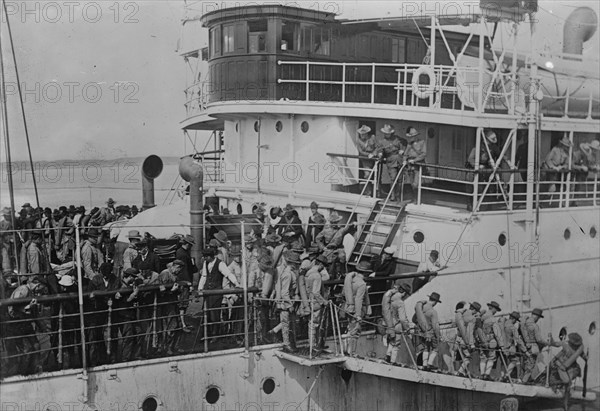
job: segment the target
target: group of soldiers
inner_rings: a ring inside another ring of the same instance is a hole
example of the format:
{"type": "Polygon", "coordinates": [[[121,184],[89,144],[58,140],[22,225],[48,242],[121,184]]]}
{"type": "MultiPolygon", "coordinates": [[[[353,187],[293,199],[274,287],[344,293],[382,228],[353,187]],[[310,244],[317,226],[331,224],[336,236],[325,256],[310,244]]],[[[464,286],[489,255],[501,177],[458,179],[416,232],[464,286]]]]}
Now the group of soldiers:
{"type": "Polygon", "coordinates": [[[496,301],[489,302],[486,309],[476,301],[469,303],[462,301],[456,304],[453,327],[454,333],[443,335],[435,306],[441,302],[438,292],[432,292],[427,300],[416,302],[412,327],[403,301],[411,295],[411,286],[402,280],[397,280],[392,288],[384,294],[382,303],[383,325],[381,332],[388,347],[385,361],[393,363],[401,363],[400,348],[404,345],[413,365],[428,371],[440,371],[438,355],[442,343],[447,344],[442,357],[445,364],[445,371],[457,376],[515,383],[545,383],[546,377],[543,351],[545,347],[560,347],[561,351],[550,361],[547,378],[550,385],[569,385],[577,377],[581,376],[581,370],[576,360],[580,357],[587,361],[581,335],[577,333],[566,334],[561,341],[555,341],[550,333],[547,340],[542,337],[539,322],[544,317],[542,309],[534,308],[521,323],[521,314],[515,310],[507,316],[500,316],[502,309],[496,301]],[[479,370],[472,370],[469,364],[475,356],[479,356],[479,370]],[[493,376],[492,372],[499,365],[500,372],[493,376]],[[455,361],[461,365],[455,371],[455,361]],[[411,356],[414,345],[416,357],[411,356]]]}
{"type": "Polygon", "coordinates": [[[0,222],[0,261],[3,275],[10,275],[18,269],[18,274],[33,273],[44,273],[50,271],[49,263],[60,264],[73,260],[73,251],[75,247],[75,226],[79,226],[81,236],[85,235],[90,228],[97,230],[92,236],[100,237],[100,245],[105,255],[111,254],[113,250],[109,235],[104,233],[102,229],[106,224],[116,221],[127,220],[136,216],[139,212],[137,206],[120,205],[116,206],[113,199],[109,198],[104,207],[94,207],[88,213],[84,206],[62,206],[56,209],[38,207],[34,208],[30,203],[25,203],[17,215],[8,207],[2,208],[2,218],[0,222]]]}

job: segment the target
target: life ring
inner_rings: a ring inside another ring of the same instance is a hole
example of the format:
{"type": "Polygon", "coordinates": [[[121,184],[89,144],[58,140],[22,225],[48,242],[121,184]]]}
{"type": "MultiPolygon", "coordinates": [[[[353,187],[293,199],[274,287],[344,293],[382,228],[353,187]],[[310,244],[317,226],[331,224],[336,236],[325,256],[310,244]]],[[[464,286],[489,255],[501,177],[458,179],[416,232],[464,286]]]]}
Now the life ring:
{"type": "Polygon", "coordinates": [[[414,95],[421,99],[429,98],[433,94],[435,90],[436,82],[436,76],[434,70],[429,66],[422,66],[417,69],[414,72],[412,80],[412,91],[414,95]],[[420,79],[421,75],[426,75],[429,79],[429,84],[427,85],[420,83],[420,79]]]}

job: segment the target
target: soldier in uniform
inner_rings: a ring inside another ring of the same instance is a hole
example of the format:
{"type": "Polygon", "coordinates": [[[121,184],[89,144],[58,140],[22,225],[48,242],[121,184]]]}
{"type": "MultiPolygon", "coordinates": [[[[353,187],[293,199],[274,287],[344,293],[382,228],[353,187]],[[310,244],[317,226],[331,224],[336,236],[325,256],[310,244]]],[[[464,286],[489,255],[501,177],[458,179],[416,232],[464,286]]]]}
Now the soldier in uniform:
{"type": "Polygon", "coordinates": [[[181,285],[179,276],[185,264],[183,261],[177,259],[167,265],[166,269],[159,274],[160,294],[158,301],[162,335],[162,351],[168,355],[182,352],[177,346],[181,337],[181,333],[185,326],[184,317],[185,307],[189,304],[187,286],[181,285]]]}
{"type": "Polygon", "coordinates": [[[477,329],[477,333],[480,351],[480,377],[485,380],[491,380],[490,375],[497,358],[497,350],[504,346],[502,331],[498,323],[494,317],[495,314],[501,311],[499,304],[494,301],[487,304],[489,310],[481,315],[482,326],[477,329]]]}
{"type": "Polygon", "coordinates": [[[130,230],[127,235],[127,237],[129,240],[129,244],[128,248],[124,251],[123,256],[123,263],[122,270],[123,272],[128,269],[133,267],[133,263],[138,255],[137,245],[141,239],[141,236],[138,230],[130,230]]]}
{"type": "Polygon", "coordinates": [[[501,376],[503,381],[508,382],[511,375],[514,369],[517,369],[517,380],[521,380],[520,369],[520,354],[527,352],[519,331],[520,323],[519,324],[520,314],[514,310],[504,322],[504,350],[502,354],[506,359],[507,369],[502,371],[501,376]]]}
{"type": "Polygon", "coordinates": [[[390,190],[393,190],[390,199],[392,201],[396,201],[400,198],[399,191],[401,188],[401,181],[397,182],[396,187],[392,187],[395,181],[403,162],[402,157],[406,149],[407,143],[405,139],[399,139],[394,133],[394,129],[390,124],[385,124],[381,131],[383,133],[384,137],[383,141],[378,149],[378,157],[386,164],[391,185],[390,190]]]}
{"type": "Polygon", "coordinates": [[[401,343],[406,339],[401,335],[408,332],[410,328],[410,324],[407,316],[404,301],[411,295],[411,286],[399,279],[395,281],[394,286],[383,295],[382,302],[382,312],[386,328],[386,332],[388,347],[386,357],[386,362],[398,363],[397,357],[401,343]]]}
{"type": "MultiPolygon", "coordinates": [[[[357,145],[358,152],[360,156],[372,159],[377,156],[377,143],[374,135],[368,134],[371,132],[371,128],[363,124],[357,131],[358,134],[357,145]]],[[[359,159],[359,173],[361,181],[366,183],[366,181],[375,165],[375,160],[371,160],[359,159]]],[[[372,183],[367,183],[367,187],[365,191],[365,196],[372,196],[372,183]]]]}
{"type": "Polygon", "coordinates": [[[300,262],[298,254],[288,250],[283,255],[286,265],[282,272],[278,276],[275,285],[275,290],[276,306],[280,316],[280,320],[282,327],[282,334],[284,347],[284,351],[293,353],[297,352],[295,335],[295,323],[296,317],[294,300],[297,294],[297,284],[296,280],[298,273],[298,269],[300,262]]]}
{"type": "Polygon", "coordinates": [[[310,245],[316,238],[323,229],[326,221],[324,216],[318,211],[318,204],[313,201],[310,205],[311,215],[309,218],[306,232],[307,240],[307,245],[310,245]]]}
{"type": "Polygon", "coordinates": [[[2,272],[8,272],[13,270],[13,239],[14,235],[10,231],[13,229],[12,220],[14,216],[11,209],[7,207],[2,209],[2,216],[3,218],[0,222],[0,259],[2,263],[2,272]]]}
{"type": "Polygon", "coordinates": [[[520,326],[521,335],[522,335],[526,351],[526,357],[524,367],[523,382],[528,382],[532,376],[535,380],[539,371],[537,368],[538,361],[541,360],[540,355],[541,351],[544,347],[549,345],[549,342],[545,341],[542,337],[538,321],[542,318],[544,318],[542,309],[534,308],[530,316],[526,318],[524,322],[520,326]]]}
{"type": "Polygon", "coordinates": [[[372,271],[371,264],[367,261],[361,261],[356,267],[356,271],[347,274],[344,281],[344,294],[346,301],[344,309],[350,316],[347,333],[347,344],[346,353],[351,356],[355,354],[359,337],[361,333],[361,322],[364,317],[371,314],[370,309],[370,303],[366,284],[364,280],[365,276],[372,271]]]}
{"type": "Polygon", "coordinates": [[[81,247],[81,260],[84,276],[90,280],[99,273],[99,266],[104,263],[104,257],[98,246],[97,248],[99,234],[95,228],[92,228],[88,231],[87,238],[83,243],[81,247]]]}
{"type": "Polygon", "coordinates": [[[436,359],[438,351],[438,347],[441,335],[437,311],[435,310],[435,306],[439,303],[441,303],[440,296],[437,292],[433,292],[428,297],[428,301],[419,301],[415,307],[417,320],[412,321],[418,324],[422,334],[421,343],[417,351],[423,351],[422,359],[423,369],[427,371],[437,369],[436,359]],[[422,311],[419,314],[418,310],[422,311]]]}
{"type": "MultiPolygon", "coordinates": [[[[581,375],[581,370],[576,360],[580,357],[587,362],[587,356],[584,351],[583,338],[577,333],[569,333],[566,341],[557,342],[555,341],[550,342],[552,346],[562,348],[560,352],[553,358],[550,364],[549,377],[549,385],[552,387],[563,386],[570,387],[573,380],[581,375]]],[[[543,373],[538,376],[537,383],[545,383],[545,374],[543,373]]]]}
{"type": "Polygon", "coordinates": [[[327,258],[321,255],[316,258],[313,266],[307,271],[305,280],[309,311],[312,308],[312,314],[309,326],[309,338],[312,338],[313,343],[313,347],[316,347],[316,356],[320,353],[319,345],[320,341],[320,326],[324,309],[327,304],[327,297],[325,288],[322,282],[329,280],[329,275],[325,267],[327,263],[327,258]]]}
{"type": "Polygon", "coordinates": [[[469,375],[469,367],[472,354],[475,348],[473,333],[475,322],[480,316],[481,305],[477,302],[473,302],[467,307],[465,302],[461,302],[457,304],[455,314],[455,320],[457,328],[457,337],[453,348],[454,352],[459,352],[461,356],[461,365],[456,375],[465,377],[469,375]]]}
{"type": "Polygon", "coordinates": [[[304,232],[302,227],[302,223],[297,213],[294,209],[291,204],[287,204],[284,210],[284,216],[277,226],[277,234],[281,235],[290,245],[290,248],[301,248],[304,244],[304,232]]]}
{"type": "Polygon", "coordinates": [[[198,270],[191,256],[190,250],[195,243],[194,237],[187,235],[180,241],[180,247],[176,250],[175,258],[184,262],[184,265],[179,275],[181,280],[190,282],[197,288],[199,280],[198,270]]]}
{"type": "MultiPolygon", "coordinates": [[[[406,178],[405,183],[410,184],[412,189],[412,200],[417,201],[417,193],[419,181],[419,170],[421,167],[414,164],[416,163],[420,163],[424,161],[426,157],[426,150],[425,141],[421,138],[419,138],[420,134],[414,127],[408,127],[406,131],[406,136],[408,140],[408,144],[403,157],[403,162],[406,166],[406,178]]],[[[425,171],[423,168],[421,172],[425,171]]]]}

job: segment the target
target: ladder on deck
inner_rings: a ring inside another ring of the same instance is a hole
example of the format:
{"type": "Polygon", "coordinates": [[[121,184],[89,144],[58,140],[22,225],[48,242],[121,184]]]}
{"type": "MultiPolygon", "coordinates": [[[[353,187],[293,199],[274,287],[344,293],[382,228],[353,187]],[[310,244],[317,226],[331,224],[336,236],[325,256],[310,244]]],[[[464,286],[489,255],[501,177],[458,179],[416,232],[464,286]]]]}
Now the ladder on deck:
{"type": "Polygon", "coordinates": [[[396,203],[396,202],[377,201],[371,210],[370,214],[359,235],[351,256],[348,263],[354,266],[364,258],[371,258],[375,256],[381,256],[383,250],[391,244],[399,228],[401,222],[404,217],[404,208],[409,202],[396,203]]]}

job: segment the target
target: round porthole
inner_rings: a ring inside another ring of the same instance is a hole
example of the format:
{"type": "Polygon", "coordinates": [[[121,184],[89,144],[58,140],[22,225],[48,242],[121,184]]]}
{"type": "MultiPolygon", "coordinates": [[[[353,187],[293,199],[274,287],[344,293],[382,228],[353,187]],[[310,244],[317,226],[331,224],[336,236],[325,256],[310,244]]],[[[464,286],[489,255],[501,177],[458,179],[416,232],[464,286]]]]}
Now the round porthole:
{"type": "Polygon", "coordinates": [[[569,240],[571,236],[571,233],[569,228],[566,228],[564,232],[564,238],[565,240],[569,240]]]}
{"type": "Polygon", "coordinates": [[[498,238],[498,243],[502,246],[504,246],[506,243],[507,239],[505,234],[503,233],[501,233],[498,238]]]}
{"type": "Polygon", "coordinates": [[[301,124],[301,130],[303,133],[307,133],[309,129],[309,123],[307,121],[303,121],[301,124]]]}
{"type": "Polygon", "coordinates": [[[206,401],[210,404],[214,404],[217,403],[220,398],[221,394],[220,390],[216,387],[213,386],[208,389],[205,396],[206,401]]]}
{"type": "Polygon", "coordinates": [[[263,381],[262,388],[265,394],[269,394],[273,393],[276,387],[276,384],[274,379],[269,377],[270,378],[267,378],[263,381]]]}
{"type": "Polygon", "coordinates": [[[424,241],[424,234],[420,231],[414,232],[413,239],[415,242],[420,244],[421,243],[424,241]]]}
{"type": "Polygon", "coordinates": [[[597,230],[595,226],[592,226],[590,229],[590,230],[589,234],[591,238],[595,238],[597,234],[597,230]]]}
{"type": "Polygon", "coordinates": [[[243,213],[243,209],[241,204],[237,204],[236,210],[238,215],[244,214],[243,213]]]}
{"type": "Polygon", "coordinates": [[[157,410],[159,405],[157,400],[154,396],[150,396],[143,400],[140,408],[144,411],[155,411],[157,410]]]}
{"type": "Polygon", "coordinates": [[[283,125],[281,121],[277,121],[275,125],[276,130],[277,132],[281,132],[283,128],[283,125]]]}
{"type": "Polygon", "coordinates": [[[588,331],[590,335],[594,335],[597,328],[596,323],[595,321],[590,323],[588,331]]]}
{"type": "Polygon", "coordinates": [[[352,376],[352,371],[345,369],[344,368],[341,372],[341,376],[343,380],[348,384],[352,376]]]}
{"type": "Polygon", "coordinates": [[[566,327],[562,327],[559,332],[559,339],[560,341],[564,341],[566,339],[567,335],[567,329],[566,327]]]}
{"type": "Polygon", "coordinates": [[[259,121],[255,121],[254,125],[254,129],[257,134],[260,130],[260,123],[259,121]]]}

